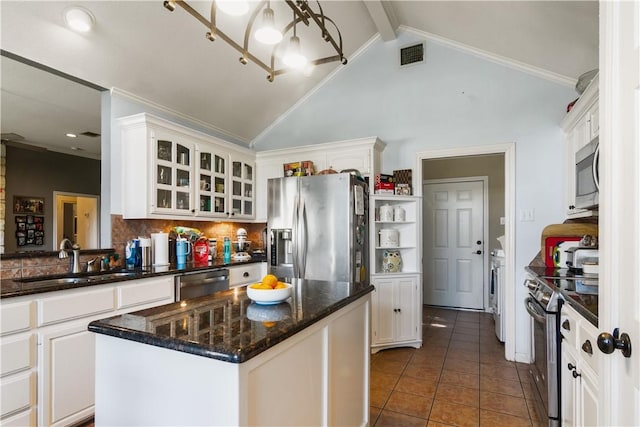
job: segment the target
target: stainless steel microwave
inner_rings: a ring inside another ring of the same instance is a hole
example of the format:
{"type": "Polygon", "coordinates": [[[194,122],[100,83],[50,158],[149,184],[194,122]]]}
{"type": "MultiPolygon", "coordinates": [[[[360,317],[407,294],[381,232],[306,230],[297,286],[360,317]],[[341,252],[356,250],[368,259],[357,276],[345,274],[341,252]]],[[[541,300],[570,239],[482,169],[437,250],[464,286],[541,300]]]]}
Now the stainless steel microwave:
{"type": "Polygon", "coordinates": [[[596,137],[584,147],[577,151],[576,155],[575,178],[575,208],[590,209],[597,208],[599,204],[599,139],[596,137]]]}

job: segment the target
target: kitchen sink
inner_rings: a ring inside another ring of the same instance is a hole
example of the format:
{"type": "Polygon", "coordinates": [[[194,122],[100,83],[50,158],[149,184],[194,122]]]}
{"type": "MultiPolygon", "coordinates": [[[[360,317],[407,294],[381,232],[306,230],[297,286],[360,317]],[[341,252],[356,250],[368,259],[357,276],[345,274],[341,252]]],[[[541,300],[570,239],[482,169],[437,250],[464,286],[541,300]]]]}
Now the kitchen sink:
{"type": "Polygon", "coordinates": [[[139,272],[125,271],[118,271],[116,272],[107,272],[85,276],[70,277],[50,278],[42,279],[32,278],[22,281],[32,284],[40,286],[73,285],[81,285],[91,283],[97,283],[125,277],[133,277],[139,275],[139,272]]]}

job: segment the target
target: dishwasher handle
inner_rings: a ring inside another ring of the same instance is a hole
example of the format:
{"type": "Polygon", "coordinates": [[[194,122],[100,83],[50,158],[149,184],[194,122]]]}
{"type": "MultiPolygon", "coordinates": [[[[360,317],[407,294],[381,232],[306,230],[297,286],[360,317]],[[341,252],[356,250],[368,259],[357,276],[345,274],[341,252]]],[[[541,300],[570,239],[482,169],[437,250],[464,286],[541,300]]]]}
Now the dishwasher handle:
{"type": "Polygon", "coordinates": [[[198,280],[191,280],[187,281],[181,280],[181,287],[197,286],[201,286],[203,284],[222,282],[225,282],[229,280],[228,274],[223,276],[208,277],[198,280]]]}

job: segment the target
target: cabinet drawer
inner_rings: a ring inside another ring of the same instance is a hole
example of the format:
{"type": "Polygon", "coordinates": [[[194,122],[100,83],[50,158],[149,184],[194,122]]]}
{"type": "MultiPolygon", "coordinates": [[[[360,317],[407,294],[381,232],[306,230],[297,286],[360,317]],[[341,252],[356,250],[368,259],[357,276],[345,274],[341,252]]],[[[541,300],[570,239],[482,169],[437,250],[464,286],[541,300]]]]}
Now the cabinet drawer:
{"type": "Polygon", "coordinates": [[[229,268],[229,287],[239,286],[248,283],[260,281],[263,275],[263,267],[264,263],[256,263],[252,264],[248,264],[243,266],[229,268]]]}
{"type": "Polygon", "coordinates": [[[3,304],[0,316],[1,321],[0,324],[0,334],[3,335],[22,331],[26,331],[30,329],[32,325],[33,314],[33,302],[31,301],[13,304],[3,304]]]}
{"type": "Polygon", "coordinates": [[[29,372],[24,374],[0,380],[1,410],[0,417],[5,415],[29,408],[35,400],[35,373],[29,372]]]}
{"type": "Polygon", "coordinates": [[[2,420],[2,427],[15,427],[36,426],[36,411],[33,409],[29,409],[18,414],[12,417],[8,418],[2,420]]]}
{"type": "Polygon", "coordinates": [[[173,302],[174,286],[174,276],[164,276],[166,277],[148,279],[132,284],[120,286],[117,290],[118,299],[117,300],[117,307],[118,309],[169,299],[173,302]]]}
{"type": "Polygon", "coordinates": [[[35,358],[35,334],[27,334],[23,336],[7,338],[3,339],[0,344],[0,376],[4,376],[24,370],[29,369],[34,366],[35,358]]]}
{"type": "Polygon", "coordinates": [[[569,311],[563,306],[560,322],[560,331],[564,340],[568,346],[574,349],[577,348],[577,335],[578,323],[576,318],[566,311],[569,311]]]}
{"type": "Polygon", "coordinates": [[[594,373],[598,374],[599,370],[598,364],[599,362],[599,357],[601,353],[597,346],[597,342],[598,330],[592,325],[586,321],[581,321],[579,328],[579,343],[578,341],[580,355],[583,360],[587,363],[594,373]],[[586,342],[590,343],[591,350],[590,354],[587,350],[589,346],[586,342]]]}
{"type": "Polygon", "coordinates": [[[40,300],[38,302],[38,326],[51,324],[63,321],[106,312],[114,310],[115,302],[114,291],[112,287],[95,291],[83,292],[40,300]]]}

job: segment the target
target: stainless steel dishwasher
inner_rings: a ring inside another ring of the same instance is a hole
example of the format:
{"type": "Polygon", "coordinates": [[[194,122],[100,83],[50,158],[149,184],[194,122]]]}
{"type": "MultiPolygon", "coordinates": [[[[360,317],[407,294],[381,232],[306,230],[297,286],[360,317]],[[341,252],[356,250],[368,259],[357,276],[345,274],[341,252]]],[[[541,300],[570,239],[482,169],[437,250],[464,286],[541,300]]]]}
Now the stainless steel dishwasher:
{"type": "Polygon", "coordinates": [[[217,270],[201,271],[181,274],[175,277],[175,287],[176,301],[184,300],[212,294],[216,292],[229,289],[229,269],[215,269],[217,270]]]}

